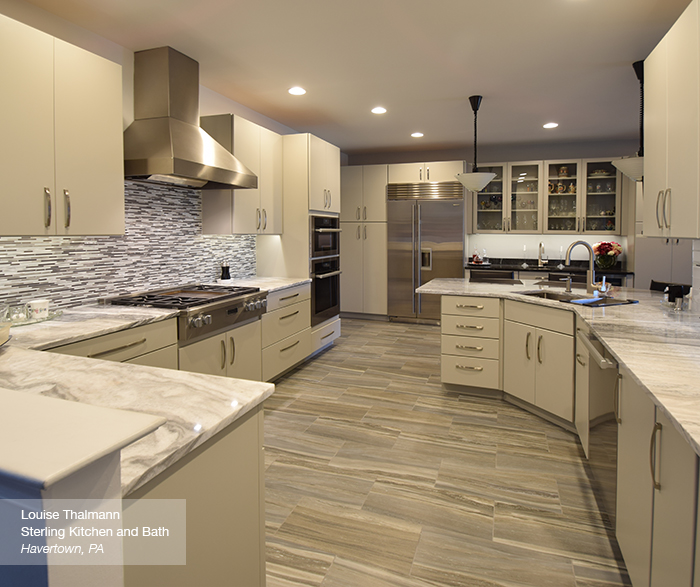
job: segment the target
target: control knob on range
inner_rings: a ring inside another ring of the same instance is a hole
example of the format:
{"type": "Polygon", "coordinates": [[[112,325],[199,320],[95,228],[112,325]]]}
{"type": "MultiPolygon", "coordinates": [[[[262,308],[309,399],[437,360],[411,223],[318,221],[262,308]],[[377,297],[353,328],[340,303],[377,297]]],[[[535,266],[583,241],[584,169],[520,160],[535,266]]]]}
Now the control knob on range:
{"type": "Polygon", "coordinates": [[[192,327],[197,328],[201,328],[203,325],[203,320],[201,315],[190,319],[189,325],[192,327]]]}
{"type": "Polygon", "coordinates": [[[262,306],[262,304],[260,300],[257,300],[255,303],[255,309],[260,309],[262,306]]]}
{"type": "Polygon", "coordinates": [[[211,325],[212,323],[212,316],[210,315],[204,315],[203,317],[203,321],[205,325],[211,325]]]}

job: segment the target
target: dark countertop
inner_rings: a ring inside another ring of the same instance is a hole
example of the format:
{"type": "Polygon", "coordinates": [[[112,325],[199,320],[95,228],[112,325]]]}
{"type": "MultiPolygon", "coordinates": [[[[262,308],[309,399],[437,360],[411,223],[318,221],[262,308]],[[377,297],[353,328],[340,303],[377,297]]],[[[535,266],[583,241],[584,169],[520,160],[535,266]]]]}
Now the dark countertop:
{"type": "MultiPolygon", "coordinates": [[[[546,265],[539,267],[537,258],[525,260],[521,258],[489,258],[489,264],[479,264],[465,263],[465,269],[492,270],[523,271],[528,271],[566,273],[585,273],[588,269],[589,261],[572,260],[570,266],[565,266],[559,270],[558,265],[564,265],[562,261],[550,259],[546,265]],[[523,268],[523,262],[527,262],[528,268],[523,268]]],[[[634,273],[626,269],[626,264],[622,262],[618,262],[610,269],[603,270],[596,267],[596,274],[605,275],[629,275],[634,273]]]]}

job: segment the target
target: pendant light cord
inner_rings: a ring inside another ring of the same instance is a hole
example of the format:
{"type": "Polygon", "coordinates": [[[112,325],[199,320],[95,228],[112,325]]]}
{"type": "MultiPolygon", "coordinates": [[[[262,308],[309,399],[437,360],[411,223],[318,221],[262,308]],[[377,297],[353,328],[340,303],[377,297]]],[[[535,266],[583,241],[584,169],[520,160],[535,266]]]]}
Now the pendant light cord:
{"type": "Polygon", "coordinates": [[[472,172],[474,173],[478,172],[477,161],[477,112],[475,109],[474,114],[474,164],[472,172]]]}
{"type": "Polygon", "coordinates": [[[644,156],[644,146],[643,142],[644,130],[644,86],[643,81],[640,80],[640,120],[639,124],[640,130],[640,142],[638,154],[639,158],[644,156]]]}

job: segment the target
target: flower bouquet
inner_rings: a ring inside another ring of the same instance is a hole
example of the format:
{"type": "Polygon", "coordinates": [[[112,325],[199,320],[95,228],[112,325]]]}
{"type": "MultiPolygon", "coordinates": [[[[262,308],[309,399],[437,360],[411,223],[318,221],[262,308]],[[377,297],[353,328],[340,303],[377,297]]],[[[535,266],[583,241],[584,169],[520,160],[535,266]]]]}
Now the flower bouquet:
{"type": "Polygon", "coordinates": [[[622,247],[619,243],[612,241],[602,241],[593,245],[593,249],[595,256],[595,262],[598,267],[602,269],[608,269],[614,266],[617,260],[617,258],[622,252],[622,247]]]}

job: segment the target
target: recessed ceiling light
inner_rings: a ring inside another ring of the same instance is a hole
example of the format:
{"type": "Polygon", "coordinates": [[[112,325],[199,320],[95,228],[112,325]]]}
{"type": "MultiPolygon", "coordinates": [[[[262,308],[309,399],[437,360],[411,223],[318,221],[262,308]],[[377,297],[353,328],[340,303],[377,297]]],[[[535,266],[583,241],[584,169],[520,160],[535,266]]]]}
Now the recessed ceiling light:
{"type": "Polygon", "coordinates": [[[424,136],[424,134],[420,132],[415,132],[411,134],[411,137],[416,138],[420,138],[424,136]]]}
{"type": "Polygon", "coordinates": [[[550,129],[558,127],[558,123],[552,122],[551,122],[543,125],[543,128],[548,129],[550,129]]]}
{"type": "Polygon", "coordinates": [[[288,92],[293,95],[303,95],[307,92],[304,88],[297,86],[296,86],[289,89],[288,92]]]}
{"type": "Polygon", "coordinates": [[[387,112],[386,108],[379,106],[372,109],[371,112],[375,114],[383,114],[387,112]]]}

